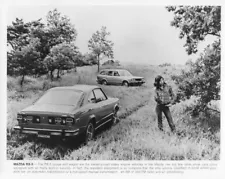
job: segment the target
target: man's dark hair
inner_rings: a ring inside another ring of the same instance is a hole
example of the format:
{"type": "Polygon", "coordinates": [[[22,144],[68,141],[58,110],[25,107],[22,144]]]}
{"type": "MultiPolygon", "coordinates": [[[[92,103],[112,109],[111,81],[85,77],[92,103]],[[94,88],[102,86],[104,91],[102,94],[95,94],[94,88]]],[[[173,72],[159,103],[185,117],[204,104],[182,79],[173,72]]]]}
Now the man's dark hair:
{"type": "Polygon", "coordinates": [[[163,76],[157,75],[159,76],[156,76],[154,84],[155,87],[158,88],[160,87],[160,80],[165,78],[161,77],[163,76]]]}

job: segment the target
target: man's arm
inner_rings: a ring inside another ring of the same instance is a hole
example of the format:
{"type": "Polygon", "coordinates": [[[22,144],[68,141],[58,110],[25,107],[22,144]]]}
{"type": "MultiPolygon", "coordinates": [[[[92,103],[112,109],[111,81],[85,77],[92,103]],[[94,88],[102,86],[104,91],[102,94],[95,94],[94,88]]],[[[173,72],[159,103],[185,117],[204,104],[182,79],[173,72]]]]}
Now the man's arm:
{"type": "Polygon", "coordinates": [[[155,89],[154,97],[155,101],[159,104],[163,103],[162,102],[160,99],[158,94],[156,90],[155,89]]]}

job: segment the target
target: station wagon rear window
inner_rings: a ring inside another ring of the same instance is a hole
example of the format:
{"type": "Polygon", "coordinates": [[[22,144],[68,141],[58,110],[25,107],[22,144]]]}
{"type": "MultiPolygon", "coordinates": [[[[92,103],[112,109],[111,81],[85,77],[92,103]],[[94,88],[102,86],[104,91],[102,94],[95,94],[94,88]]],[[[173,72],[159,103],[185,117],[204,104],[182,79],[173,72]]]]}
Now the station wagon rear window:
{"type": "Polygon", "coordinates": [[[102,75],[106,75],[106,72],[105,71],[101,71],[100,74],[102,75]]]}
{"type": "Polygon", "coordinates": [[[53,90],[49,91],[40,98],[35,104],[47,104],[62,105],[77,106],[79,101],[80,100],[83,93],[84,92],[78,91],[65,89],[61,90],[63,89],[58,90],[60,89],[56,90],[53,90]]]}

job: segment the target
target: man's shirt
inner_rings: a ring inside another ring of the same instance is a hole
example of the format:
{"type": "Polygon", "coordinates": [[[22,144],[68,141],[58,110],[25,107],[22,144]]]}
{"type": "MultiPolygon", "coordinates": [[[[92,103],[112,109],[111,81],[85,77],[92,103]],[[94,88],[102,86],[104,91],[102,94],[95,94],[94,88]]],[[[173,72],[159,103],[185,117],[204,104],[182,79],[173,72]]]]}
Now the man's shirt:
{"type": "Polygon", "coordinates": [[[164,84],[162,90],[161,88],[157,89],[155,89],[155,97],[154,95],[155,100],[158,104],[162,104],[166,105],[174,102],[175,98],[174,94],[172,90],[171,86],[170,86],[166,84],[164,84]]]}

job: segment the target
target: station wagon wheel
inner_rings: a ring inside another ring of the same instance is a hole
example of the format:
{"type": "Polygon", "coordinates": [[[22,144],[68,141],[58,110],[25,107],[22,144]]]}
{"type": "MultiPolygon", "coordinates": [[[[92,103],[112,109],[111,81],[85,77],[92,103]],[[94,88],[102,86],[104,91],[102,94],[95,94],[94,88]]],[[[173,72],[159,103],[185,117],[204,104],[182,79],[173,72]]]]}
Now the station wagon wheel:
{"type": "Polygon", "coordinates": [[[128,87],[129,85],[130,84],[126,81],[125,81],[121,84],[124,86],[128,87]]]}
{"type": "Polygon", "coordinates": [[[86,130],[85,138],[85,142],[86,144],[93,139],[94,135],[94,130],[95,132],[94,126],[92,122],[89,122],[89,123],[86,130]]]}
{"type": "Polygon", "coordinates": [[[107,81],[105,80],[103,80],[102,83],[103,85],[107,85],[107,81]]]}

